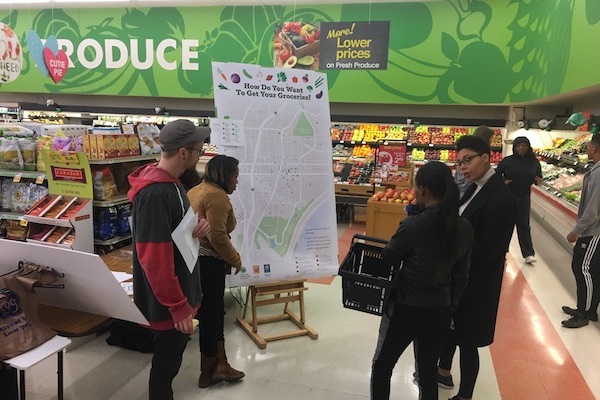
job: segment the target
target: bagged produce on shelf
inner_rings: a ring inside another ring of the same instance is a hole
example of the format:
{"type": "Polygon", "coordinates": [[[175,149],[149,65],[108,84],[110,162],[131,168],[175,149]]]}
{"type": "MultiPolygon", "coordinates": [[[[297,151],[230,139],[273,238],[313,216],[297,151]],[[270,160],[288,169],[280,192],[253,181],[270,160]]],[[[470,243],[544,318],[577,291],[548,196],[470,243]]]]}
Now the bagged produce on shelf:
{"type": "Polygon", "coordinates": [[[23,213],[27,211],[27,200],[29,196],[29,185],[22,183],[14,183],[12,187],[11,200],[11,205],[12,203],[11,209],[16,212],[23,213]]]}
{"type": "Polygon", "coordinates": [[[95,210],[95,218],[94,225],[95,236],[101,240],[107,240],[113,238],[117,236],[119,231],[119,225],[117,207],[103,207],[95,210]]]}
{"type": "Polygon", "coordinates": [[[10,220],[3,220],[4,226],[7,231],[7,238],[12,240],[16,240],[25,241],[28,234],[29,230],[28,226],[21,226],[20,221],[10,220]]]}
{"type": "Polygon", "coordinates": [[[143,155],[154,154],[158,154],[161,152],[160,143],[158,137],[160,130],[157,126],[152,124],[141,123],[137,125],[137,132],[140,144],[141,154],[143,155]]]}
{"type": "Polygon", "coordinates": [[[118,234],[121,236],[125,236],[131,233],[131,230],[129,222],[129,218],[131,215],[131,204],[127,203],[128,204],[122,204],[117,207],[117,212],[119,224],[119,229],[118,234]]]}
{"type": "Polygon", "coordinates": [[[8,123],[0,123],[0,136],[24,137],[34,136],[34,131],[24,126],[18,124],[8,123]]]}
{"type": "Polygon", "coordinates": [[[23,170],[30,171],[36,171],[36,162],[37,144],[35,138],[18,138],[18,143],[21,153],[23,161],[23,170]]]}
{"type": "Polygon", "coordinates": [[[24,164],[17,137],[0,137],[0,169],[17,170],[23,169],[24,164]]]}
{"type": "Polygon", "coordinates": [[[115,181],[110,169],[108,166],[92,166],[93,182],[94,199],[98,200],[108,200],[114,197],[118,194],[118,188],[115,181]]]}
{"type": "Polygon", "coordinates": [[[11,179],[5,178],[1,179],[0,186],[1,191],[0,192],[0,201],[1,201],[0,205],[3,210],[12,210],[12,187],[13,183],[11,179]]]}
{"type": "Polygon", "coordinates": [[[10,209],[15,212],[25,213],[39,200],[47,195],[48,191],[46,187],[34,184],[35,183],[12,183],[10,209]]]}
{"type": "Polygon", "coordinates": [[[75,138],[64,136],[60,136],[56,135],[58,136],[54,136],[52,143],[52,150],[65,151],[70,151],[74,149],[73,140],[75,138]]]}
{"type": "Polygon", "coordinates": [[[54,136],[43,135],[38,138],[37,143],[37,171],[46,171],[44,160],[41,154],[41,150],[51,150],[54,136]]]}

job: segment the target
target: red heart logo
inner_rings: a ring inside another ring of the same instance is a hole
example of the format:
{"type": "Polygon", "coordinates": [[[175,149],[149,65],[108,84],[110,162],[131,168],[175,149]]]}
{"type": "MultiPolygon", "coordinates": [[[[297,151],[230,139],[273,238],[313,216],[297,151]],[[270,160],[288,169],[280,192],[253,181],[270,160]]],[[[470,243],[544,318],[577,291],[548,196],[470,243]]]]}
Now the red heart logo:
{"type": "Polygon", "coordinates": [[[63,50],[59,49],[57,55],[55,55],[50,48],[45,47],[43,51],[44,58],[46,66],[53,81],[57,83],[64,77],[68,69],[69,62],[68,58],[66,54],[63,50]]]}

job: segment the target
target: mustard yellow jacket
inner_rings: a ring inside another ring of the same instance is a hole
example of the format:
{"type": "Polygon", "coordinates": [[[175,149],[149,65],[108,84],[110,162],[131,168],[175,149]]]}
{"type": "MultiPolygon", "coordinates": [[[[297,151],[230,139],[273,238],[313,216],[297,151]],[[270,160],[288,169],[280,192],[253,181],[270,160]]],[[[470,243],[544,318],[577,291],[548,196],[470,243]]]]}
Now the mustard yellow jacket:
{"type": "Polygon", "coordinates": [[[206,237],[200,239],[200,247],[208,250],[212,250],[211,253],[215,253],[228,264],[237,267],[241,267],[241,259],[239,254],[231,243],[229,234],[233,231],[236,225],[236,221],[232,205],[226,192],[219,186],[209,182],[203,182],[193,188],[187,193],[192,207],[200,216],[204,216],[210,225],[211,231],[206,237]]]}

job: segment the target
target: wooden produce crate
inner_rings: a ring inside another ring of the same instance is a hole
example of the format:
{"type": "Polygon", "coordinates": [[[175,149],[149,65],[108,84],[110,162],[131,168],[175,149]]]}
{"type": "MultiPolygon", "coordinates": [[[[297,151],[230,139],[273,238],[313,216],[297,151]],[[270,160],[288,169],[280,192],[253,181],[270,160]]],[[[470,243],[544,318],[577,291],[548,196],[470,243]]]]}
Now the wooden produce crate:
{"type": "Polygon", "coordinates": [[[388,240],[389,241],[398,228],[399,224],[407,215],[405,208],[405,204],[376,201],[367,201],[366,224],[366,235],[388,240]]]}
{"type": "Polygon", "coordinates": [[[353,220],[353,222],[365,222],[366,220],[366,206],[364,206],[354,205],[353,220]]]}
{"type": "MultiPolygon", "coordinates": [[[[369,197],[374,194],[372,185],[343,184],[335,183],[335,194],[343,194],[361,196],[369,197]]],[[[377,188],[376,186],[376,191],[384,190],[384,188],[377,188]]]]}

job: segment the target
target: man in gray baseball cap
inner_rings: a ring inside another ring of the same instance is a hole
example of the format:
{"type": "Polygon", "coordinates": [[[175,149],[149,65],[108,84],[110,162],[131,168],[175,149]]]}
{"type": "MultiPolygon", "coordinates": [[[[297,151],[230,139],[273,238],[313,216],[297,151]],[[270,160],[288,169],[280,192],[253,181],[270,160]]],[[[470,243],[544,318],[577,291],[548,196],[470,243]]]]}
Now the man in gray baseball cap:
{"type": "MultiPolygon", "coordinates": [[[[186,170],[195,168],[202,151],[202,147],[210,132],[209,127],[198,128],[189,120],[176,120],[164,126],[159,135],[162,151],[159,162],[144,165],[128,176],[131,187],[127,195],[132,203],[132,228],[134,301],[149,322],[149,328],[153,336],[153,355],[148,388],[150,400],[173,399],[172,381],[180,369],[183,353],[194,327],[192,321],[200,306],[201,295],[200,270],[197,264],[191,272],[170,235],[180,223],[190,205],[185,190],[180,181],[180,177],[186,170]]],[[[210,224],[200,215],[191,236],[198,238],[206,236],[210,231],[210,224]]]]}
{"type": "Polygon", "coordinates": [[[210,128],[204,126],[196,127],[190,120],[180,119],[169,123],[162,128],[159,135],[159,139],[163,152],[170,152],[198,144],[200,148],[210,135],[210,128]]]}

